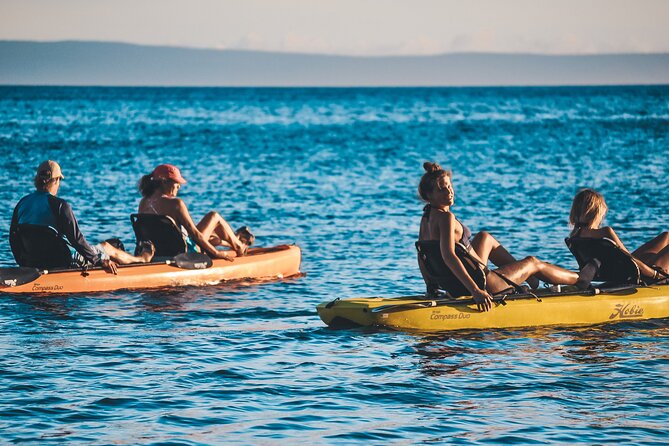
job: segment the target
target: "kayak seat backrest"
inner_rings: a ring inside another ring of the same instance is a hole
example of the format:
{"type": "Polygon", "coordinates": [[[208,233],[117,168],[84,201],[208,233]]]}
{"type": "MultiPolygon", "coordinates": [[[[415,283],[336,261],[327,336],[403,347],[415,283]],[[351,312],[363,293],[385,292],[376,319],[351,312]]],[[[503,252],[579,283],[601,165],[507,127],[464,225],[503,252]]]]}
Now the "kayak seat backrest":
{"type": "Polygon", "coordinates": [[[25,224],[18,224],[10,234],[10,246],[16,261],[19,266],[24,267],[31,267],[42,269],[69,268],[72,263],[72,253],[69,246],[65,240],[58,234],[56,230],[48,226],[25,224]]]}
{"type": "Polygon", "coordinates": [[[173,257],[179,254],[187,252],[187,246],[182,233],[172,218],[168,216],[155,214],[132,214],[130,218],[135,235],[137,243],[135,251],[135,256],[141,252],[140,243],[144,241],[151,241],[154,245],[156,250],[155,257],[173,257]]]}
{"type": "MultiPolygon", "coordinates": [[[[440,245],[439,240],[431,240],[427,241],[417,241],[415,245],[421,260],[432,282],[436,283],[439,288],[453,297],[457,297],[471,294],[468,290],[452,272],[445,263],[441,254],[440,245]]],[[[475,260],[471,256],[462,244],[456,243],[455,250],[456,254],[475,283],[483,290],[486,285],[486,274],[482,266],[475,260]]]]}
{"type": "Polygon", "coordinates": [[[606,238],[599,239],[595,238],[571,237],[565,239],[565,242],[576,259],[580,269],[593,260],[598,260],[602,263],[592,281],[607,282],[614,284],[639,284],[641,278],[638,266],[637,265],[630,254],[620,248],[613,240],[606,238]]]}

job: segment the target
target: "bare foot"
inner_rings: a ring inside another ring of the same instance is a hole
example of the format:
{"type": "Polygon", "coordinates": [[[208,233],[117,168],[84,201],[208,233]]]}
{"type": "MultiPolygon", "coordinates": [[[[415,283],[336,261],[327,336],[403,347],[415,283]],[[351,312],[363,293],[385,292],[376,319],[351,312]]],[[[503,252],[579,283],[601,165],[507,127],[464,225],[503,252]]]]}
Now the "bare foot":
{"type": "Polygon", "coordinates": [[[235,231],[235,235],[239,240],[241,242],[249,246],[253,244],[255,240],[255,236],[247,226],[242,226],[235,231]]]}
{"type": "Polygon", "coordinates": [[[248,251],[249,246],[243,243],[240,243],[239,245],[235,250],[236,255],[240,257],[246,255],[248,251]]]}
{"type": "Polygon", "coordinates": [[[143,263],[150,263],[153,258],[155,254],[155,248],[154,244],[150,241],[145,241],[141,243],[142,250],[139,256],[142,260],[143,263]]]}
{"type": "Polygon", "coordinates": [[[235,231],[235,235],[240,243],[239,247],[235,249],[236,253],[240,256],[246,255],[248,250],[249,246],[253,244],[255,240],[255,236],[247,226],[243,226],[235,231]]]}
{"type": "Polygon", "coordinates": [[[580,272],[576,284],[575,282],[576,287],[580,290],[585,290],[589,288],[592,281],[596,275],[598,270],[601,265],[601,261],[595,259],[588,263],[582,268],[580,272]]]}

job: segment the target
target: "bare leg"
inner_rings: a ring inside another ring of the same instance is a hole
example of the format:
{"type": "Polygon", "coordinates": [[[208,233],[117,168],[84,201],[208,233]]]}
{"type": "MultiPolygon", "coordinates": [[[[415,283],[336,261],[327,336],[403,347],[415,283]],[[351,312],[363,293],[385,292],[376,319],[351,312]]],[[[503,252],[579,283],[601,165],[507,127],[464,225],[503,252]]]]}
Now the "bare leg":
{"type": "Polygon", "coordinates": [[[472,247],[483,263],[487,264],[489,259],[494,264],[499,267],[515,262],[516,260],[492,235],[485,231],[478,232],[472,241],[472,247]]]}
{"type": "MultiPolygon", "coordinates": [[[[518,261],[492,236],[492,235],[485,231],[481,231],[476,235],[472,241],[472,247],[483,263],[487,265],[489,259],[495,266],[502,267],[518,261]]],[[[527,281],[532,288],[538,288],[539,284],[539,280],[535,277],[531,277],[531,276],[521,281],[527,281]]]]}
{"type": "Polygon", "coordinates": [[[656,255],[651,263],[661,268],[666,272],[669,272],[669,245],[663,249],[656,255]]]}
{"type": "MultiPolygon", "coordinates": [[[[660,259],[669,256],[669,254],[661,254],[669,245],[669,232],[663,232],[656,237],[644,244],[632,253],[636,258],[648,264],[656,264],[661,267],[658,261],[665,263],[660,259]]],[[[665,262],[669,262],[668,258],[665,262]]]]}
{"type": "Polygon", "coordinates": [[[101,245],[103,249],[110,259],[119,264],[142,263],[147,263],[151,261],[155,253],[155,249],[151,244],[151,250],[143,251],[139,256],[135,256],[117,248],[107,242],[102,242],[101,245]]]}
{"type": "Polygon", "coordinates": [[[231,227],[217,212],[213,211],[205,215],[205,217],[196,225],[205,238],[209,239],[209,242],[217,246],[228,246],[235,250],[238,255],[242,255],[246,251],[247,245],[241,242],[236,236],[233,229],[231,227]]]}
{"type": "MultiPolygon", "coordinates": [[[[510,280],[517,283],[525,281],[530,277],[535,275],[540,279],[548,283],[574,285],[578,279],[578,274],[555,265],[550,264],[542,261],[533,256],[530,256],[520,261],[500,267],[498,271],[510,280]]],[[[488,284],[487,289],[494,294],[508,288],[509,284],[499,277],[493,271],[487,275],[488,284]]]]}

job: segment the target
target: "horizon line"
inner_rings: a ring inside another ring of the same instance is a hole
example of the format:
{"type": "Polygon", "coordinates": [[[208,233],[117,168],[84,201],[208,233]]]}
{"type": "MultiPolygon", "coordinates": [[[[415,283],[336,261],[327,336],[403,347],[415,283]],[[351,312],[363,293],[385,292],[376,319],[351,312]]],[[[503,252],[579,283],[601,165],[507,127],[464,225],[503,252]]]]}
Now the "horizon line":
{"type": "Polygon", "coordinates": [[[669,87],[669,83],[662,84],[648,83],[613,84],[548,84],[526,85],[352,85],[347,86],[335,85],[305,85],[301,86],[293,85],[164,85],[134,85],[130,84],[124,85],[111,84],[107,85],[101,84],[62,84],[58,85],[52,84],[0,84],[0,88],[14,88],[18,87],[27,88],[105,88],[110,89],[121,88],[156,89],[160,88],[201,89],[488,89],[492,88],[511,89],[524,89],[582,88],[623,88],[646,87],[657,87],[664,88],[669,87]]]}
{"type": "Polygon", "coordinates": [[[550,57],[582,57],[605,56],[634,56],[657,55],[669,55],[669,50],[656,52],[610,52],[588,53],[554,53],[520,52],[474,51],[458,51],[422,54],[377,54],[361,55],[321,52],[308,52],[273,50],[242,48],[224,48],[189,46],[182,46],[171,44],[154,44],[118,41],[66,39],[62,40],[33,40],[11,39],[0,39],[0,44],[9,42],[16,43],[56,44],[69,43],[98,44],[120,45],[153,48],[163,48],[202,51],[260,53],[281,55],[314,56],[362,59],[367,58],[373,59],[388,58],[424,58],[450,56],[465,55],[517,56],[550,57]]]}

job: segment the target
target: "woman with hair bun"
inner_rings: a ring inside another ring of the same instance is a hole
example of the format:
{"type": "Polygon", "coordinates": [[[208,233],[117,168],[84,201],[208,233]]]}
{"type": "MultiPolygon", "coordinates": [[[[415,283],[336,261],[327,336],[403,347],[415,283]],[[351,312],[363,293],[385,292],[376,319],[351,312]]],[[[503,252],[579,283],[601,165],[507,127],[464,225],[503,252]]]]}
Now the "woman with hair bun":
{"type": "Polygon", "coordinates": [[[216,246],[224,246],[232,248],[238,256],[245,255],[250,245],[254,242],[255,238],[248,227],[244,226],[233,232],[231,226],[220,216],[219,212],[212,211],[206,214],[200,222],[196,225],[191,217],[186,205],[177,195],[181,185],[187,183],[177,167],[169,164],[163,164],[156,167],[152,173],[143,176],[137,186],[143,197],[139,204],[139,213],[156,214],[168,216],[182,229],[189,251],[195,251],[199,249],[214,258],[233,260],[228,251],[217,250],[216,246]]]}
{"type": "MultiPolygon", "coordinates": [[[[516,283],[527,281],[534,288],[539,287],[538,279],[555,284],[575,284],[579,277],[576,273],[542,261],[533,256],[529,256],[519,261],[514,258],[493,236],[484,231],[478,232],[470,242],[471,231],[457,219],[451,210],[455,197],[452,182],[452,172],[444,170],[437,163],[427,162],[423,165],[425,172],[419,184],[419,195],[426,203],[420,226],[419,240],[439,240],[442,257],[446,265],[470,292],[479,309],[487,311],[492,307],[492,295],[508,288],[508,284],[499,274],[516,283]],[[456,242],[461,243],[475,259],[485,266],[489,260],[498,267],[496,274],[486,269],[486,289],[480,289],[467,272],[455,251],[456,242]]],[[[424,267],[419,259],[419,265],[428,286],[428,292],[433,291],[424,267]]]]}

